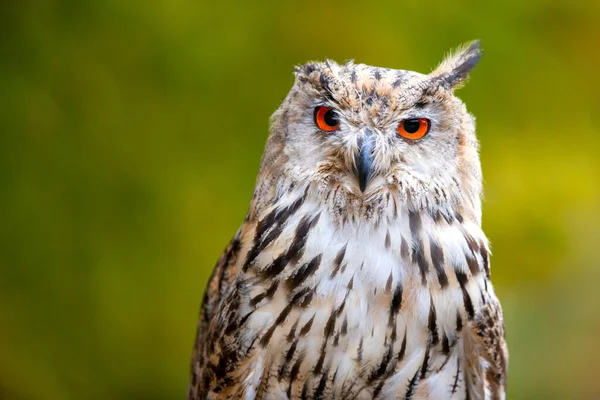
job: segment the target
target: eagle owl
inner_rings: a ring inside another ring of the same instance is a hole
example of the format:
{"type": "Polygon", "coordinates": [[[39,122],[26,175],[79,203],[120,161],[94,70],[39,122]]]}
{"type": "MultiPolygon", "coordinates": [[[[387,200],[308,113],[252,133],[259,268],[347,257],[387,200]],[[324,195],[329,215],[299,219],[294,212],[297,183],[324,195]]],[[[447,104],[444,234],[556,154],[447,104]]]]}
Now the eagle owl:
{"type": "Polygon", "coordinates": [[[488,242],[481,228],[481,206],[482,178],[473,118],[453,92],[464,83],[481,56],[479,42],[471,42],[450,55],[430,75],[352,63],[310,62],[295,69],[295,84],[271,120],[271,127],[249,211],[245,220],[219,260],[205,292],[192,359],[188,399],[501,399],[505,397],[507,358],[502,311],[491,285],[488,242]]]}

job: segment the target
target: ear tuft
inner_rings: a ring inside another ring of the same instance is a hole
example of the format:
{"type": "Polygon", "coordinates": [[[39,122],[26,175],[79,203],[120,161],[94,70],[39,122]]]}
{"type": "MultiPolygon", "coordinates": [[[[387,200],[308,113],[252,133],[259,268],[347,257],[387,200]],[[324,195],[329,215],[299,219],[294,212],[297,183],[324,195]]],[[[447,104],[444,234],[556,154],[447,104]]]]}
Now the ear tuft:
{"type": "Polygon", "coordinates": [[[452,90],[462,87],[468,78],[469,74],[477,64],[482,54],[480,47],[480,41],[476,40],[465,44],[461,46],[455,51],[445,58],[443,62],[429,75],[440,83],[440,85],[447,89],[452,90]]]}

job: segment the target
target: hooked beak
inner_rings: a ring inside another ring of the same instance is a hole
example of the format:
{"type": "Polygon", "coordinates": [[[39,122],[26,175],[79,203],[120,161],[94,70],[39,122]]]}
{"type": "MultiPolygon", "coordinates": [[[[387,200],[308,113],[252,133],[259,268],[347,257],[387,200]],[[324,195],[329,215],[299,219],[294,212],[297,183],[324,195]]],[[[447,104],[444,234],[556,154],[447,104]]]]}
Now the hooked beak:
{"type": "Polygon", "coordinates": [[[373,157],[374,139],[372,131],[366,128],[364,135],[358,140],[358,145],[359,149],[355,156],[355,173],[358,179],[360,189],[363,193],[372,177],[373,165],[373,157]]]}

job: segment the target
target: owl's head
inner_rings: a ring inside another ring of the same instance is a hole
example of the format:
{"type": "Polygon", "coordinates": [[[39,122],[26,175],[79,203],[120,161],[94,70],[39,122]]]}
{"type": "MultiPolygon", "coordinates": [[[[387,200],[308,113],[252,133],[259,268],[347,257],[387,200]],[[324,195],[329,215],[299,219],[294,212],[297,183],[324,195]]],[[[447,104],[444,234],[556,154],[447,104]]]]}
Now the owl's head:
{"type": "Polygon", "coordinates": [[[281,106],[272,117],[271,134],[265,150],[255,196],[274,199],[297,187],[310,187],[312,195],[340,215],[368,216],[380,215],[397,206],[415,210],[427,209],[432,214],[452,218],[458,214],[462,217],[480,218],[481,175],[474,126],[474,119],[453,92],[463,84],[481,56],[478,42],[471,42],[448,57],[429,75],[409,71],[380,68],[349,62],[342,65],[329,61],[322,63],[310,62],[295,69],[295,84],[281,106]]]}

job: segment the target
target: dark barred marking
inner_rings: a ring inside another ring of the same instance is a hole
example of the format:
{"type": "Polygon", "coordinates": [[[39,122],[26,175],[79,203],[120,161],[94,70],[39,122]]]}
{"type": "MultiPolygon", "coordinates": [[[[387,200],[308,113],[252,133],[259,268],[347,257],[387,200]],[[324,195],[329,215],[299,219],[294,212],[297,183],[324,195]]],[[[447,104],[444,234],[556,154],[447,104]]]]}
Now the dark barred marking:
{"type": "Polygon", "coordinates": [[[261,347],[265,347],[269,342],[276,328],[283,323],[289,314],[292,309],[301,298],[307,295],[310,296],[310,288],[305,288],[299,291],[284,308],[278,316],[274,323],[271,326],[265,333],[260,342],[261,347]]]}
{"type": "Polygon", "coordinates": [[[442,371],[446,366],[451,357],[451,354],[447,354],[443,362],[439,368],[437,369],[436,373],[438,373],[442,371]]]}
{"type": "Polygon", "coordinates": [[[334,329],[337,316],[338,316],[336,311],[332,311],[324,329],[324,334],[325,338],[328,338],[332,333],[334,329]]]}
{"type": "Polygon", "coordinates": [[[377,385],[373,393],[373,399],[377,396],[381,390],[386,380],[387,376],[388,367],[392,357],[392,346],[388,347],[388,350],[384,356],[378,368],[373,370],[367,381],[367,385],[372,385],[375,381],[379,380],[379,384],[377,385]]]}
{"type": "Polygon", "coordinates": [[[286,281],[286,284],[289,289],[292,289],[298,287],[310,276],[319,268],[322,258],[322,253],[313,258],[310,262],[306,263],[296,270],[294,272],[286,281]]]}
{"type": "MultiPolygon", "coordinates": [[[[387,370],[384,376],[380,379],[379,383],[373,392],[372,398],[376,399],[382,389],[384,385],[392,375],[396,372],[396,368],[398,364],[404,357],[406,350],[407,330],[405,326],[405,331],[399,352],[395,359],[395,363],[388,364],[387,370]]],[[[395,325],[392,333],[391,346],[393,350],[393,348],[396,338],[395,325]]]]}
{"type": "Polygon", "coordinates": [[[421,221],[421,217],[419,213],[418,212],[410,211],[409,214],[409,224],[410,230],[413,236],[413,238],[419,236],[421,232],[422,225],[421,221]]]}
{"type": "Polygon", "coordinates": [[[340,310],[333,310],[330,315],[324,329],[324,335],[322,347],[320,356],[313,372],[316,375],[320,373],[322,369],[326,353],[326,349],[327,343],[329,339],[333,333],[335,326],[336,320],[339,315],[340,310]]]}
{"type": "Polygon", "coordinates": [[[402,361],[404,357],[406,352],[407,340],[407,329],[405,326],[405,331],[403,339],[400,350],[397,357],[397,362],[398,362],[402,361]]]}
{"type": "Polygon", "coordinates": [[[301,220],[296,229],[295,235],[290,246],[288,250],[288,258],[290,262],[295,263],[302,257],[307,239],[309,231],[316,226],[320,218],[320,213],[315,216],[308,223],[308,216],[306,216],[301,220]]]}
{"type": "Polygon", "coordinates": [[[277,206],[273,210],[257,223],[255,232],[254,243],[259,243],[263,238],[265,234],[276,222],[276,216],[280,210],[277,206]]]}
{"type": "Polygon", "coordinates": [[[489,259],[489,255],[484,243],[480,243],[480,252],[483,262],[483,266],[486,273],[486,277],[489,279],[490,278],[489,259]]]}
{"type": "MultiPolygon", "coordinates": [[[[245,325],[245,324],[249,318],[255,311],[256,310],[252,310],[249,312],[240,319],[238,323],[238,328],[241,326],[245,325]]],[[[232,334],[234,332],[232,331],[226,331],[225,334],[228,335],[232,334]]]]}
{"type": "MultiPolygon", "coordinates": [[[[233,343],[221,343],[223,346],[221,356],[216,363],[209,360],[208,365],[209,369],[216,381],[220,381],[221,385],[228,386],[234,382],[228,374],[232,371],[239,365],[240,360],[245,359],[254,347],[254,345],[260,334],[257,334],[252,337],[249,343],[243,344],[239,347],[234,344],[238,343],[239,337],[238,335],[228,336],[233,343]]],[[[216,342],[211,340],[209,353],[214,355],[216,348],[216,342]]],[[[224,336],[222,329],[218,336],[224,336]]],[[[206,373],[203,378],[207,378],[206,373]]],[[[246,317],[252,313],[251,311],[246,317]]]]}
{"type": "Polygon", "coordinates": [[[245,315],[240,319],[235,318],[230,320],[229,324],[225,327],[227,328],[221,333],[224,335],[233,335],[235,331],[245,324],[249,317],[253,314],[255,310],[252,310],[245,315]]]}
{"type": "Polygon", "coordinates": [[[462,227],[462,232],[464,237],[471,252],[474,257],[479,251],[479,245],[471,235],[463,228],[462,227]]]}
{"type": "Polygon", "coordinates": [[[355,84],[357,80],[356,70],[355,72],[354,69],[351,73],[350,79],[353,84],[355,84]]]}
{"type": "Polygon", "coordinates": [[[385,242],[384,244],[386,249],[389,249],[391,246],[391,240],[389,230],[386,234],[385,238],[385,242]]]}
{"type": "Polygon", "coordinates": [[[453,395],[457,392],[460,374],[460,359],[461,358],[457,357],[457,366],[456,375],[455,375],[453,384],[451,388],[451,395],[453,395]]]}
{"type": "Polygon", "coordinates": [[[404,400],[408,400],[412,399],[419,377],[419,370],[417,370],[412,378],[409,382],[406,393],[405,392],[404,400]]]}
{"type": "Polygon", "coordinates": [[[471,298],[466,288],[466,286],[468,279],[466,274],[457,270],[455,270],[456,277],[460,285],[463,296],[463,300],[465,309],[469,320],[472,320],[474,316],[474,310],[471,298]]]}
{"type": "Polygon", "coordinates": [[[313,396],[314,400],[321,400],[323,399],[330,370],[330,365],[328,365],[324,370],[320,379],[319,383],[315,389],[313,396]]]}
{"type": "Polygon", "coordinates": [[[278,375],[278,379],[280,383],[285,376],[286,376],[288,367],[289,367],[289,364],[292,360],[296,350],[298,342],[296,338],[292,343],[286,354],[286,356],[279,369],[278,375]]]}
{"type": "Polygon", "coordinates": [[[473,256],[469,254],[465,254],[466,261],[470,271],[471,271],[472,275],[475,276],[481,272],[480,267],[478,262],[476,258],[473,256]]]}
{"type": "Polygon", "coordinates": [[[452,224],[452,223],[454,220],[452,215],[446,210],[444,210],[443,212],[442,210],[442,215],[448,224],[452,224]]]}
{"type": "Polygon", "coordinates": [[[223,321],[230,321],[226,326],[224,323],[219,331],[219,335],[226,335],[231,334],[239,327],[240,317],[238,313],[239,303],[239,293],[234,293],[225,300],[230,300],[229,303],[230,306],[227,312],[227,316],[223,321]]]}
{"type": "Polygon", "coordinates": [[[319,213],[318,215],[311,219],[307,216],[303,217],[296,229],[295,235],[287,252],[281,254],[264,269],[261,273],[261,279],[271,279],[281,273],[289,262],[294,262],[302,256],[310,229],[318,222],[320,215],[319,213]]]}
{"type": "Polygon", "coordinates": [[[290,331],[286,337],[286,339],[288,343],[295,339],[295,334],[297,327],[299,323],[299,319],[296,320],[296,321],[290,330],[290,331]]]}
{"type": "Polygon", "coordinates": [[[455,212],[455,216],[456,220],[460,223],[463,223],[464,220],[461,214],[457,211],[455,212]]]}
{"type": "Polygon", "coordinates": [[[334,268],[330,276],[330,278],[334,278],[335,276],[338,272],[344,259],[346,251],[347,245],[346,243],[340,250],[339,250],[334,260],[333,265],[334,263],[334,268]]]}
{"type": "Polygon", "coordinates": [[[410,260],[410,253],[407,241],[403,239],[402,238],[401,245],[401,255],[402,259],[409,260],[410,260]]]}
{"type": "Polygon", "coordinates": [[[353,289],[354,275],[353,275],[350,280],[348,284],[347,283],[347,288],[348,290],[352,290],[353,289]]]}
{"type": "Polygon", "coordinates": [[[424,287],[427,283],[427,274],[429,271],[429,266],[427,261],[424,255],[423,249],[423,245],[422,240],[418,236],[413,239],[413,249],[412,258],[417,264],[419,268],[421,275],[421,282],[424,287]]]}
{"type": "Polygon", "coordinates": [[[332,384],[336,381],[336,377],[337,377],[340,366],[340,364],[338,364],[335,371],[334,372],[334,373],[331,380],[332,384]]]}
{"type": "Polygon", "coordinates": [[[444,355],[448,355],[450,351],[450,347],[449,340],[445,332],[444,332],[442,340],[442,352],[444,355]]]}
{"type": "Polygon", "coordinates": [[[386,208],[390,206],[389,205],[391,200],[391,193],[389,192],[387,192],[386,197],[386,206],[385,206],[386,208]]]}
{"type": "MultiPolygon", "coordinates": [[[[427,211],[431,219],[438,225],[442,218],[442,214],[440,210],[434,210],[428,209],[427,211]]],[[[438,192],[437,188],[436,187],[436,192],[438,192]]],[[[438,193],[437,193],[438,195],[440,194],[438,193]]]]}
{"type": "Polygon", "coordinates": [[[440,285],[442,289],[448,287],[448,279],[446,274],[444,270],[444,257],[442,249],[432,237],[430,237],[430,250],[432,262],[437,274],[440,285]]]}
{"type": "Polygon", "coordinates": [[[374,73],[374,76],[375,80],[380,81],[381,79],[381,75],[379,71],[377,69],[374,73]]]}
{"type": "Polygon", "coordinates": [[[237,351],[230,346],[225,348],[217,364],[209,364],[211,368],[213,373],[217,380],[221,380],[225,378],[230,371],[232,371],[237,364],[240,358],[240,356],[237,351]]]}
{"type": "Polygon", "coordinates": [[[344,299],[336,312],[336,317],[339,317],[343,311],[347,302],[348,297],[350,292],[348,289],[344,298],[344,299]]]}
{"type": "MultiPolygon", "coordinates": [[[[241,243],[240,239],[238,235],[236,235],[230,245],[225,258],[223,262],[219,263],[222,267],[220,273],[218,289],[218,294],[219,292],[222,298],[224,294],[224,289],[223,284],[225,280],[225,276],[229,269],[228,267],[233,258],[236,258],[241,247],[241,243]]],[[[215,269],[213,273],[216,273],[216,269],[215,269]]],[[[208,296],[208,290],[207,293],[208,296]]]]}
{"type": "Polygon", "coordinates": [[[395,289],[392,299],[390,309],[390,314],[388,322],[389,326],[395,325],[396,317],[401,308],[403,291],[403,288],[401,284],[398,284],[395,289]]]}
{"type": "Polygon", "coordinates": [[[337,347],[339,343],[340,332],[338,331],[336,335],[334,336],[333,345],[335,347],[337,347]]]}
{"type": "Polygon", "coordinates": [[[306,336],[306,335],[310,330],[314,321],[314,320],[316,313],[315,313],[307,323],[301,328],[300,332],[300,336],[306,336]]]}
{"type": "Polygon", "coordinates": [[[267,266],[261,273],[261,278],[264,280],[272,279],[281,273],[285,268],[289,260],[286,253],[281,254],[274,260],[269,264],[267,266]]]}
{"type": "Polygon", "coordinates": [[[391,290],[392,285],[393,281],[393,274],[391,270],[390,273],[390,274],[386,283],[385,290],[386,292],[390,292],[391,290]]]}
{"type": "Polygon", "coordinates": [[[463,323],[462,318],[459,311],[457,311],[456,324],[456,330],[457,332],[461,332],[463,328],[463,323]]]}
{"type": "Polygon", "coordinates": [[[345,336],[347,334],[348,330],[348,326],[347,315],[344,315],[344,318],[340,330],[341,328],[341,334],[345,336]]]}
{"type": "Polygon", "coordinates": [[[305,193],[290,205],[282,209],[276,208],[269,213],[265,218],[258,222],[255,234],[253,247],[248,252],[243,268],[244,271],[247,271],[248,267],[254,262],[256,258],[274,239],[280,235],[288,218],[294,214],[298,210],[305,200],[307,192],[306,190],[305,193]]]}
{"type": "Polygon", "coordinates": [[[266,298],[271,299],[273,298],[278,286],[279,282],[279,280],[277,279],[275,280],[274,280],[270,287],[269,287],[265,293],[266,294],[266,298]]]}
{"type": "Polygon", "coordinates": [[[430,335],[431,345],[436,346],[439,341],[439,337],[437,329],[437,318],[436,311],[433,300],[432,296],[430,294],[430,309],[428,319],[428,328],[430,335]]]}
{"type": "Polygon", "coordinates": [[[320,355],[314,370],[313,373],[314,375],[318,375],[321,373],[324,362],[324,361],[326,354],[325,347],[326,349],[326,340],[325,340],[321,350],[320,355]]]}
{"type": "Polygon", "coordinates": [[[298,306],[301,308],[308,308],[313,298],[315,292],[316,291],[312,290],[304,297],[302,301],[298,306]]]}
{"type": "MultiPolygon", "coordinates": [[[[390,373],[390,367],[394,367],[390,363],[393,357],[393,349],[396,342],[396,328],[394,325],[390,336],[387,350],[380,362],[378,367],[373,369],[367,381],[367,385],[371,386],[374,382],[381,379],[381,386],[390,373]]],[[[377,396],[374,393],[373,397],[377,396]]]]}
{"type": "Polygon", "coordinates": [[[254,307],[261,301],[266,298],[271,299],[272,299],[278,287],[279,281],[280,280],[275,279],[271,284],[267,290],[260,293],[254,297],[250,300],[250,305],[254,307]]]}
{"type": "Polygon", "coordinates": [[[289,314],[293,306],[292,304],[288,304],[284,308],[275,321],[266,332],[261,339],[260,344],[263,348],[268,344],[275,330],[285,319],[289,314]]]}
{"type": "Polygon", "coordinates": [[[430,354],[430,345],[428,345],[426,350],[422,366],[421,367],[421,371],[420,378],[423,379],[426,377],[428,371],[430,354]]]}
{"type": "Polygon", "coordinates": [[[423,253],[424,249],[423,242],[420,236],[422,227],[421,215],[417,212],[411,211],[409,213],[409,226],[412,236],[412,261],[417,263],[419,267],[422,279],[422,283],[424,286],[427,282],[426,276],[428,272],[429,268],[427,261],[423,253]]]}
{"type": "Polygon", "coordinates": [[[308,398],[308,386],[309,382],[310,381],[306,380],[303,386],[301,394],[301,400],[307,400],[308,398]]]}
{"type": "Polygon", "coordinates": [[[363,337],[361,337],[357,351],[357,362],[362,362],[363,343],[363,337]]]}
{"type": "Polygon", "coordinates": [[[289,383],[287,393],[288,398],[292,398],[292,387],[297,377],[302,363],[305,357],[306,353],[305,351],[302,351],[298,357],[296,361],[292,367],[291,372],[290,370],[289,383]]]}

